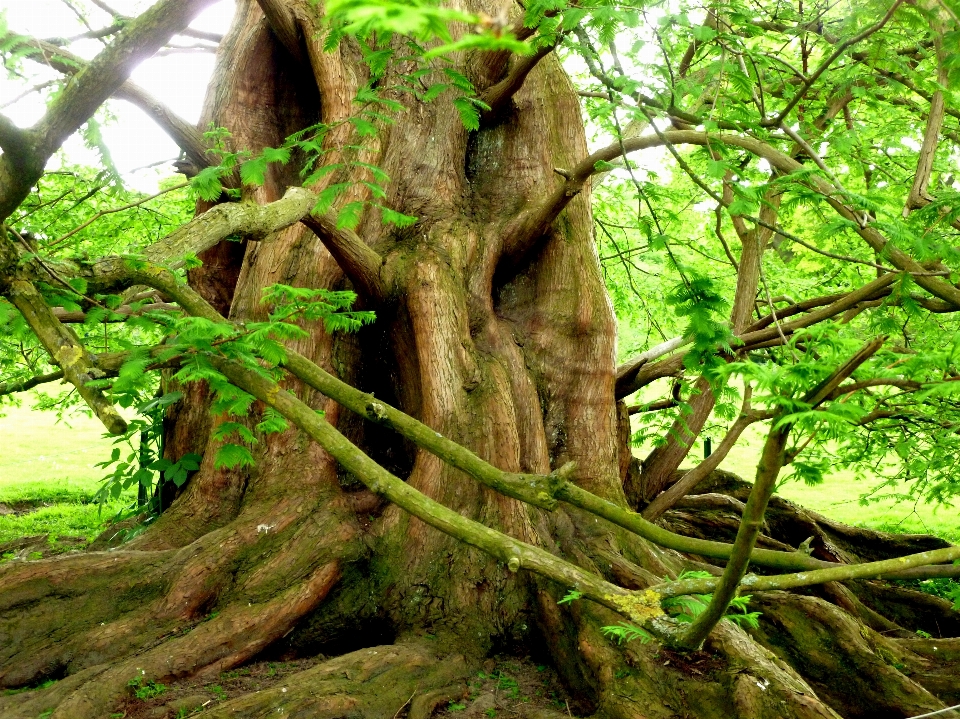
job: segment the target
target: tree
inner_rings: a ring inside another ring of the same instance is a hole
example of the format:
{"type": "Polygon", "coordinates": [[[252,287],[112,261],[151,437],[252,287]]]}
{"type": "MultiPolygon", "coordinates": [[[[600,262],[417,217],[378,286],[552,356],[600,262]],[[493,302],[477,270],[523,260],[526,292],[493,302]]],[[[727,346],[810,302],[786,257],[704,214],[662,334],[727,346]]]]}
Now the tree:
{"type": "Polygon", "coordinates": [[[201,132],[126,80],[135,64],[159,51],[213,0],[161,0],[137,18],[112,17],[105,49],[87,64],[56,43],[5,35],[9,66],[40,60],[65,74],[42,120],[26,130],[0,118],[0,306],[23,351],[8,367],[4,393],[63,378],[116,436],[140,431],[115,410],[116,403],[163,409],[164,457],[118,470],[119,484],[163,472],[159,518],[116,548],[2,565],[0,683],[13,688],[61,679],[43,690],[0,698],[4,716],[100,717],[109,714],[133,677],[158,682],[237,667],[280,643],[302,653],[332,647],[342,655],[279,688],[221,703],[212,716],[430,716],[495,647],[540,644],[581,703],[576,711],[606,716],[909,717],[957,701],[958,621],[948,602],[868,579],[956,576],[960,549],[930,537],[896,537],[847,528],[770,496],[785,465],[814,480],[828,452],[861,466],[895,455],[917,491],[950,498],[958,416],[954,231],[960,211],[953,186],[956,14],[953,3],[707,6],[476,3],[457,10],[421,3],[240,0],[232,29],[221,41],[201,132]],[[125,254],[92,252],[30,222],[53,195],[43,168],[62,143],[114,95],[142,105],[184,149],[180,166],[198,197],[196,218],[125,254]],[[626,317],[644,306],[667,340],[616,368],[616,320],[604,285],[603,269],[621,274],[615,299],[626,317]],[[767,435],[752,486],[713,471],[746,426],[762,422],[767,435]],[[690,472],[677,472],[709,422],[731,425],[716,452],[690,472]],[[630,452],[631,411],[661,443],[640,463],[630,452]],[[647,173],[631,158],[660,147],[676,171],[647,173]],[[670,377],[669,397],[627,405],[625,399],[670,377]],[[607,145],[588,150],[581,101],[607,145]],[[607,172],[595,228],[590,184],[607,172]],[[372,633],[383,638],[379,651],[352,652],[372,633]]]}

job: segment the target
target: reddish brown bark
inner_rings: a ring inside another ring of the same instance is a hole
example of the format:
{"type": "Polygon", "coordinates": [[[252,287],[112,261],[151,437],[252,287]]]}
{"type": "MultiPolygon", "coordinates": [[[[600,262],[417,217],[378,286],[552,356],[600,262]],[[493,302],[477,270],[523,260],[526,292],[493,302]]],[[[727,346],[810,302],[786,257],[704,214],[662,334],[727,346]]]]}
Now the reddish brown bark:
{"type": "MultiPolygon", "coordinates": [[[[295,430],[259,438],[252,470],[218,470],[204,392],[193,387],[169,421],[169,452],[204,451],[203,465],[168,512],[122,550],[0,566],[0,636],[10,637],[0,654],[0,683],[23,687],[53,676],[63,680],[38,692],[0,698],[3,716],[99,717],[109,713],[137,671],[163,682],[232,668],[266,651],[306,654],[333,647],[342,655],[296,677],[288,696],[273,690],[220,704],[214,716],[274,716],[279,708],[311,716],[430,717],[492,651],[537,647],[554,663],[577,698],[575,711],[613,717],[832,717],[849,709],[820,663],[781,651],[784,633],[795,631],[814,648],[823,633],[862,625],[821,599],[807,626],[783,629],[772,606],[770,627],[754,638],[726,621],[717,626],[703,655],[683,658],[651,645],[616,646],[599,629],[623,619],[592,603],[557,604],[566,590],[508,567],[378,500],[295,430]],[[346,654],[362,645],[373,627],[384,646],[346,654]]],[[[574,460],[577,485],[624,505],[623,475],[629,463],[615,404],[614,321],[592,240],[589,197],[581,193],[536,241],[519,248],[503,231],[509,220],[558,186],[554,167],[572,167],[588,156],[577,97],[555,56],[547,55],[531,70],[517,93],[478,132],[468,132],[450,105],[397,95],[407,108],[354,158],[380,166],[391,178],[384,204],[420,219],[404,231],[382,226],[378,213],[366,213],[355,233],[381,257],[375,293],[360,294],[359,305],[377,312],[377,323],[354,336],[332,335],[318,325],[292,347],[330,372],[388,401],[503,470],[544,473],[574,460]]],[[[319,9],[307,0],[239,0],[237,21],[222,45],[204,119],[229,129],[231,147],[257,151],[314,122],[337,123],[356,111],[352,98],[369,77],[357,46],[347,40],[333,53],[322,53],[319,9]]],[[[623,586],[640,589],[697,564],[575,510],[544,512],[490,491],[435,457],[355,417],[332,401],[288,378],[285,386],[411,486],[470,519],[542,547],[623,586]]],[[[222,245],[190,279],[208,299],[238,321],[265,317],[261,290],[271,284],[344,289],[360,269],[341,266],[313,232],[297,224],[266,240],[222,245]]],[[[918,650],[908,656],[922,677],[913,680],[894,667],[885,671],[896,687],[882,696],[891,710],[935,707],[945,676],[918,650]]],[[[466,54],[456,60],[481,92],[501,81],[511,64],[466,54]]],[[[298,180],[296,162],[272,171],[264,187],[243,190],[251,201],[273,201],[298,180]]],[[[344,147],[356,139],[348,122],[328,134],[329,163],[351,158],[344,147]]],[[[366,179],[364,170],[348,169],[325,178],[324,183],[366,179]]],[[[512,8],[505,2],[476,2],[492,18],[512,8]]],[[[342,201],[365,199],[366,188],[356,184],[342,201]]],[[[849,653],[864,651],[850,633],[849,653]]]]}

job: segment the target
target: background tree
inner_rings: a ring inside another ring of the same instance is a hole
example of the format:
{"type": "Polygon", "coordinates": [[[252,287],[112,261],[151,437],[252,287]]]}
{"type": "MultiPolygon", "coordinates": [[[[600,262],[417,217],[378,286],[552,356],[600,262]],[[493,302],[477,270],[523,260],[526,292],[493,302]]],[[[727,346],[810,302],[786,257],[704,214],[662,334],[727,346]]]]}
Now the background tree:
{"type": "Polygon", "coordinates": [[[39,60],[65,74],[42,119],[29,129],[0,118],[0,308],[24,360],[6,364],[5,393],[64,378],[112,434],[139,432],[114,407],[136,403],[151,412],[160,372],[166,455],[142,468],[119,466],[112,487],[164,472],[159,518],[119,547],[0,567],[0,682],[12,688],[61,679],[40,691],[0,698],[6,716],[100,717],[110,712],[133,678],[163,681],[236,667],[268,651],[340,654],[280,688],[220,703],[211,715],[430,716],[491,651],[541,646],[579,701],[576,711],[611,716],[913,716],[957,700],[958,618],[949,603],[863,579],[956,575],[960,549],[932,537],[890,536],[845,527],[771,497],[784,465],[815,481],[828,460],[867,466],[890,458],[915,492],[946,500],[957,486],[950,470],[956,432],[957,199],[952,178],[956,17],[952,4],[686,6],[478,2],[456,9],[413,3],[240,0],[232,29],[221,41],[200,132],[126,80],[135,64],[159,51],[213,0],[162,0],[136,18],[110,17],[105,50],[87,64],[56,42],[5,35],[9,68],[39,60]],[[139,103],[180,143],[198,214],[161,238],[146,236],[122,253],[82,242],[83,223],[96,214],[43,174],[51,155],[113,95],[139,103]],[[762,422],[767,436],[752,485],[710,473],[748,425],[762,422]],[[616,368],[616,325],[603,274],[609,273],[622,317],[648,316],[624,336],[642,353],[616,368]],[[708,423],[730,425],[715,454],[690,472],[677,471],[708,423]],[[630,452],[631,410],[658,445],[639,463],[630,452]],[[35,223],[52,206],[74,218],[75,233],[35,223]],[[640,151],[660,152],[657,173],[632,164],[640,151]],[[662,399],[624,400],[666,378],[662,399]],[[584,109],[602,143],[590,151],[582,122],[584,109]],[[591,182],[603,174],[596,221],[591,214],[591,182]]]}

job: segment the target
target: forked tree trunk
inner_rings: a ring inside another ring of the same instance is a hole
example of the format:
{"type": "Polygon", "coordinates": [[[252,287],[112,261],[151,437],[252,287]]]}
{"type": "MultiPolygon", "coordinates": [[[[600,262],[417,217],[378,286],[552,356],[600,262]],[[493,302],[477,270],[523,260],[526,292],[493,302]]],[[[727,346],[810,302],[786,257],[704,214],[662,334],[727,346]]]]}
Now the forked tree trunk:
{"type": "MultiPolygon", "coordinates": [[[[575,711],[613,717],[899,717],[939,708],[952,694],[923,640],[888,639],[826,599],[788,595],[764,599],[764,628],[753,636],[724,621],[707,642],[705,670],[666,660],[656,645],[619,647],[601,635],[600,626],[619,622],[617,615],[586,602],[558,606],[565,589],[510,568],[383,503],[338,467],[330,456],[295,430],[259,438],[254,469],[218,471],[204,390],[191,386],[169,427],[169,453],[204,450],[203,465],[174,504],[147,532],[118,550],[2,567],[0,685],[26,686],[50,677],[63,679],[43,691],[0,698],[2,716],[31,718],[48,709],[71,719],[106,716],[137,672],[162,681],[238,667],[278,643],[301,654],[323,648],[357,649],[372,630],[393,646],[341,656],[291,681],[292,692],[267,691],[218,705],[211,716],[302,716],[429,717],[494,648],[541,647],[579,699],[575,711]],[[830,671],[831,663],[862,669],[855,701],[843,696],[847,674],[830,671]]],[[[557,185],[554,169],[570,167],[587,155],[577,95],[553,55],[543,58],[510,103],[471,134],[445,99],[425,104],[397,94],[407,107],[352,159],[338,149],[357,141],[352,124],[340,124],[328,137],[328,162],[355,159],[381,167],[391,178],[383,204],[420,219],[406,230],[383,227],[376,211],[365,214],[357,233],[382,256],[382,297],[360,291],[360,306],[377,312],[377,322],[356,335],[331,335],[318,325],[294,348],[334,374],[407,412],[503,470],[543,473],[575,460],[576,483],[623,506],[624,441],[619,436],[614,396],[615,324],[595,254],[588,197],[578,196],[533,248],[514,248],[502,233],[507,219],[557,185]]],[[[314,122],[337,123],[358,110],[352,99],[369,78],[360,53],[352,42],[324,54],[319,9],[307,0],[240,0],[233,28],[222,44],[203,122],[228,128],[232,147],[257,151],[314,122]]],[[[287,386],[389,469],[425,494],[469,518],[557,553],[628,588],[641,588],[692,563],[575,510],[547,513],[490,491],[431,455],[360,419],[314,391],[292,382],[287,386]]],[[[239,321],[265,317],[261,290],[272,283],[340,289],[352,284],[314,232],[298,224],[265,240],[223,245],[205,254],[190,280],[213,303],[239,321]]],[[[482,91],[508,71],[504,57],[473,55],[458,67],[482,91]]],[[[270,202],[298,182],[296,160],[287,168],[273,168],[263,188],[245,190],[249,201],[270,202]]],[[[484,1],[468,7],[495,17],[512,9],[511,3],[484,1]]],[[[348,169],[324,182],[368,180],[363,170],[348,169]]],[[[342,201],[369,198],[359,182],[342,201]]],[[[939,643],[957,661],[956,639],[939,643]]]]}

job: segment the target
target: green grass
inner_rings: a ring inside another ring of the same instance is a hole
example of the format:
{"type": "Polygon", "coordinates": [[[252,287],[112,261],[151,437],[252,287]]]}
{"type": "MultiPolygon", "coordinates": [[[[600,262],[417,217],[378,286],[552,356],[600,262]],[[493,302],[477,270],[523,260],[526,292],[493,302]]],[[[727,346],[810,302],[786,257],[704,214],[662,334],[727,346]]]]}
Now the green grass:
{"type": "MultiPolygon", "coordinates": [[[[868,479],[858,481],[852,471],[841,470],[828,475],[823,483],[815,486],[808,486],[799,481],[787,481],[778,490],[779,495],[842,523],[886,531],[913,533],[931,533],[952,541],[960,541],[960,513],[957,506],[933,505],[889,498],[862,504],[861,496],[870,492],[878,482],[868,479]]],[[[735,473],[752,482],[763,441],[765,428],[755,426],[749,428],[721,464],[719,468],[735,473]]],[[[695,452],[702,452],[702,444],[698,443],[695,452]]],[[[782,473],[782,477],[789,477],[789,468],[782,473]]]]}
{"type": "Polygon", "coordinates": [[[104,471],[92,465],[109,457],[113,440],[103,437],[104,428],[98,420],[76,413],[58,424],[54,413],[34,411],[24,407],[4,407],[0,421],[0,501],[7,501],[8,497],[26,492],[32,497],[89,492],[103,475],[104,471]],[[32,493],[40,490],[41,496],[32,493]]]}
{"type": "Polygon", "coordinates": [[[83,537],[89,541],[100,534],[105,528],[105,523],[129,503],[126,502],[106,503],[101,510],[98,504],[57,504],[43,507],[27,514],[0,517],[0,543],[21,537],[48,534],[51,542],[62,536],[83,537]]]}
{"type": "Polygon", "coordinates": [[[113,445],[111,439],[103,436],[103,427],[97,420],[78,413],[59,423],[53,413],[35,411],[25,407],[5,407],[0,422],[0,503],[17,507],[23,502],[39,508],[26,514],[0,516],[0,542],[23,536],[49,533],[52,541],[59,536],[80,536],[91,539],[101,532],[105,521],[116,514],[133,497],[122,497],[120,501],[108,503],[102,509],[91,503],[105,471],[93,465],[109,458],[113,445]]]}
{"type": "MultiPolygon", "coordinates": [[[[0,503],[32,502],[39,510],[17,516],[0,514],[0,542],[22,536],[42,534],[94,537],[102,530],[103,523],[132,500],[132,494],[106,505],[101,513],[91,501],[105,472],[93,465],[108,458],[113,447],[112,440],[103,436],[103,428],[96,419],[77,414],[58,424],[54,413],[7,407],[0,419],[0,503]]],[[[907,503],[889,499],[863,506],[859,498],[873,487],[870,481],[856,481],[851,472],[835,472],[820,486],[808,487],[798,482],[789,482],[780,488],[780,495],[841,522],[890,531],[933,533],[952,541],[960,541],[960,513],[956,508],[907,503]]],[[[720,466],[751,480],[762,441],[760,428],[752,427],[720,466]]],[[[640,457],[646,450],[636,450],[640,457]]],[[[698,443],[695,452],[703,451],[698,443]]]]}

